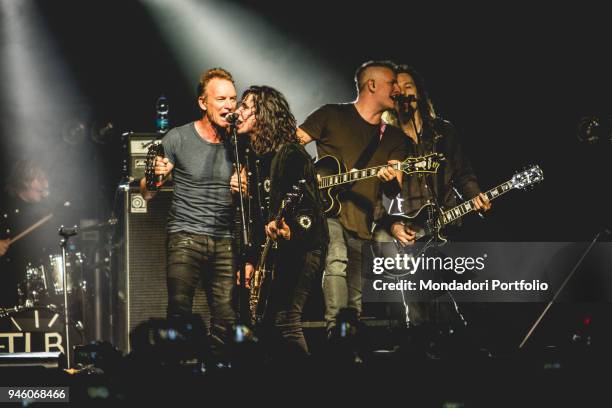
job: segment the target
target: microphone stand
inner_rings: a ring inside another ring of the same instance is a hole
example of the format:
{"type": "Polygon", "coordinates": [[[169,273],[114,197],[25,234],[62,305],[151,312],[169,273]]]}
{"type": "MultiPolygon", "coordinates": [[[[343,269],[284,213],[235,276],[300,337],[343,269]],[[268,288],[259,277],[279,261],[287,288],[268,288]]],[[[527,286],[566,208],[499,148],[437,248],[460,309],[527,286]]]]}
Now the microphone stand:
{"type": "Polygon", "coordinates": [[[64,300],[64,315],[65,337],[66,368],[67,369],[71,369],[71,346],[69,324],[70,326],[69,315],[68,288],[67,282],[66,249],[69,238],[77,234],[77,227],[71,228],[66,228],[61,226],[58,233],[63,237],[60,242],[60,246],[62,250],[62,281],[64,300]]]}
{"type": "Polygon", "coordinates": [[[246,260],[247,250],[251,245],[248,232],[246,220],[247,220],[243,195],[241,171],[243,167],[240,160],[236,123],[231,121],[229,129],[234,149],[235,166],[237,175],[238,187],[239,206],[241,221],[242,244],[240,248],[239,263],[239,294],[238,298],[239,306],[239,324],[245,325],[249,322],[248,293],[246,287],[246,260]]]}
{"type": "Polygon", "coordinates": [[[596,234],[588,246],[565,279],[555,293],[542,312],[538,317],[525,336],[517,348],[522,349],[528,340],[532,335],[552,306],[561,292],[568,283],[580,266],[602,234],[609,234],[609,230],[605,228],[596,234]]]}

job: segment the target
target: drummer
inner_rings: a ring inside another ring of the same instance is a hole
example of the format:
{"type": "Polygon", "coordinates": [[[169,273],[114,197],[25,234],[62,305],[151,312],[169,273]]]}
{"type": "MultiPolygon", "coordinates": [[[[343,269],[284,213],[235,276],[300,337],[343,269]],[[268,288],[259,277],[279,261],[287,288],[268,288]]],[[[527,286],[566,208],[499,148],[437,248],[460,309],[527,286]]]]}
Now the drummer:
{"type": "Polygon", "coordinates": [[[66,202],[50,194],[50,185],[47,173],[37,161],[24,159],[17,161],[12,167],[5,188],[6,194],[2,201],[0,211],[0,270],[2,282],[0,286],[0,307],[11,307],[17,305],[17,284],[23,280],[28,263],[33,266],[46,265],[49,261],[49,255],[59,252],[59,237],[57,233],[58,225],[66,219],[65,211],[58,212],[58,208],[62,210],[71,210],[64,205],[66,202]],[[10,240],[39,221],[46,218],[45,222],[28,234],[11,244],[10,240]]]}

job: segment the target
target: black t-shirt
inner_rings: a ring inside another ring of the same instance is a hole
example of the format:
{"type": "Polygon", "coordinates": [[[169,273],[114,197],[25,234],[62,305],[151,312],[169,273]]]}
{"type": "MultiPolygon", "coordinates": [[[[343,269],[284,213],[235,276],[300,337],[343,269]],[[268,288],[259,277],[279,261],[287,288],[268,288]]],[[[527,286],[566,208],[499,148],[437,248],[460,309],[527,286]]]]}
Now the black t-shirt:
{"type": "MultiPolygon", "coordinates": [[[[361,117],[353,103],[325,105],[312,113],[300,127],[304,131],[317,142],[317,149],[319,158],[328,155],[334,156],[344,164],[348,170],[352,169],[363,152],[374,138],[378,138],[380,134],[380,124],[370,124],[361,117]]],[[[356,182],[341,198],[342,208],[340,216],[340,221],[345,228],[356,233],[363,239],[371,238],[370,227],[373,220],[377,218],[378,208],[382,208],[380,201],[380,182],[376,177],[356,182]]],[[[382,139],[376,150],[365,167],[371,167],[385,164],[391,159],[403,161],[407,156],[405,137],[400,130],[391,126],[386,126],[382,139]]]]}
{"type": "Polygon", "coordinates": [[[433,152],[442,153],[445,159],[441,164],[436,174],[423,173],[404,178],[403,183],[402,196],[403,200],[402,207],[403,213],[411,213],[416,211],[429,201],[435,201],[441,206],[447,209],[457,205],[457,198],[452,188],[454,186],[461,194],[465,200],[471,199],[480,193],[478,182],[469,160],[464,153],[454,127],[450,122],[440,119],[434,119],[433,126],[425,126],[417,144],[409,137],[405,137],[409,152],[414,156],[423,156],[433,152]]]}

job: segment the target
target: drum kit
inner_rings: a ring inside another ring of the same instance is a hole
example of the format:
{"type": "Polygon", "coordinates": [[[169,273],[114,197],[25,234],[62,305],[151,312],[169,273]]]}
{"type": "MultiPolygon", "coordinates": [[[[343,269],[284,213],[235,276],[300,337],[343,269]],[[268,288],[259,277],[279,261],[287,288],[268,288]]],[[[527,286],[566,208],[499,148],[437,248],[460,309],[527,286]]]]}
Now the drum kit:
{"type": "MultiPolygon", "coordinates": [[[[86,256],[72,245],[68,245],[69,238],[77,233],[77,229],[61,227],[59,233],[62,237],[60,246],[63,253],[52,253],[44,262],[28,263],[22,280],[17,289],[19,302],[17,306],[4,310],[0,309],[0,340],[0,352],[24,352],[61,351],[70,350],[73,344],[82,344],[86,339],[86,327],[95,322],[89,322],[91,299],[92,294],[88,293],[87,267],[86,256]]],[[[109,225],[109,221],[102,224],[87,227],[81,230],[97,229],[109,225]]],[[[71,367],[69,353],[66,353],[67,367],[71,367]]]]}
{"type": "Polygon", "coordinates": [[[48,304],[54,304],[61,301],[63,294],[63,274],[65,269],[67,274],[67,278],[68,294],[82,299],[86,293],[86,282],[83,278],[83,265],[84,261],[83,256],[80,252],[69,252],[65,268],[63,264],[63,258],[61,254],[50,254],[47,264],[33,265],[29,263],[26,268],[24,279],[18,288],[19,300],[19,306],[24,307],[30,307],[35,305],[48,304]]]}
{"type": "MultiPolygon", "coordinates": [[[[6,345],[0,345],[0,352],[35,352],[64,351],[71,348],[70,344],[79,344],[84,341],[85,333],[83,320],[88,294],[84,271],[84,257],[82,253],[74,250],[66,250],[65,254],[48,254],[48,261],[40,264],[27,263],[22,281],[17,288],[19,302],[17,306],[0,312],[0,337],[5,337],[9,340],[6,345]],[[71,336],[65,336],[66,331],[71,336]]],[[[67,241],[68,236],[64,235],[62,242],[67,241]]]]}

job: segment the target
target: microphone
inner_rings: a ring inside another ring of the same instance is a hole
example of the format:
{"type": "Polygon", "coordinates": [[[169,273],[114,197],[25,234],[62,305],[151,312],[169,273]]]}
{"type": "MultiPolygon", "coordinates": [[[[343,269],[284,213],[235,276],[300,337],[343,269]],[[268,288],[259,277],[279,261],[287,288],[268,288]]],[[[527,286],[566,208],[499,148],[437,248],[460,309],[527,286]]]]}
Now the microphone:
{"type": "MultiPolygon", "coordinates": [[[[157,139],[157,140],[152,141],[152,146],[154,146],[155,156],[159,156],[163,158],[165,156],[164,147],[163,147],[161,139],[157,139]]],[[[156,189],[158,189],[163,185],[164,181],[164,176],[161,174],[159,174],[155,176],[155,180],[154,184],[156,189]]]]}
{"type": "Polygon", "coordinates": [[[399,113],[408,116],[413,116],[414,110],[411,105],[412,102],[417,100],[415,95],[411,95],[405,96],[400,94],[395,97],[395,101],[397,102],[398,106],[399,113]]]}
{"type": "Polygon", "coordinates": [[[408,108],[413,101],[417,101],[415,95],[411,95],[405,96],[401,94],[399,95],[398,95],[396,99],[397,101],[400,105],[400,107],[404,107],[408,108]]]}
{"type": "Polygon", "coordinates": [[[406,96],[402,94],[398,94],[392,97],[396,102],[401,103],[411,102],[415,100],[417,100],[416,99],[415,95],[410,95],[406,96]]]}
{"type": "Polygon", "coordinates": [[[239,116],[240,115],[236,112],[227,113],[224,119],[229,123],[232,124],[236,124],[240,123],[239,116]]]}

